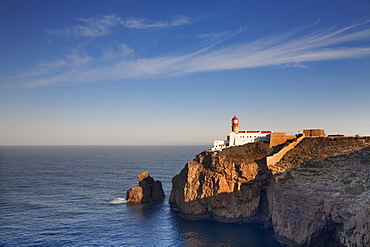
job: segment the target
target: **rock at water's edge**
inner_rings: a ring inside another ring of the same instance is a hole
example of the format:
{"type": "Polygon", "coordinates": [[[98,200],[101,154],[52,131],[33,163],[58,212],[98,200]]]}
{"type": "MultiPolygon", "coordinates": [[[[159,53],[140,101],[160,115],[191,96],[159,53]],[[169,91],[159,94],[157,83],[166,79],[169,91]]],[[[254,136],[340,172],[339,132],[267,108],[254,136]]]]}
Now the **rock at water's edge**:
{"type": "Polygon", "coordinates": [[[181,216],[188,219],[212,219],[223,222],[242,222],[263,221],[269,216],[261,205],[267,204],[266,193],[266,189],[272,178],[272,173],[268,169],[265,161],[260,159],[270,152],[269,144],[259,143],[252,143],[247,145],[228,149],[229,150],[222,152],[204,152],[196,156],[196,159],[188,162],[183,170],[176,176],[172,179],[172,189],[169,202],[172,208],[177,208],[181,216]],[[235,155],[240,153],[245,155],[249,154],[248,158],[240,158],[235,155]]]}
{"type": "Polygon", "coordinates": [[[145,171],[145,172],[140,173],[137,178],[139,182],[139,186],[134,187],[128,190],[126,195],[126,199],[128,202],[143,203],[148,203],[152,201],[159,201],[164,199],[165,195],[162,187],[162,183],[160,181],[156,181],[151,177],[150,176],[149,172],[145,171]]]}

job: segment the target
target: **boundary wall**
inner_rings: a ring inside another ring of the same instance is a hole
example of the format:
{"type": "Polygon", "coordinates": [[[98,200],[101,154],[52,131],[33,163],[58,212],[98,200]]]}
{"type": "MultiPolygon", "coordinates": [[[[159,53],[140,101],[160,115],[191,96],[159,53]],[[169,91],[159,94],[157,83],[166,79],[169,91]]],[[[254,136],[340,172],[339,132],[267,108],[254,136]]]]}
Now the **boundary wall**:
{"type": "Polygon", "coordinates": [[[279,132],[275,133],[271,133],[270,136],[270,147],[285,143],[286,141],[295,139],[297,137],[294,135],[286,135],[286,133],[284,132],[279,132]]]}
{"type": "Polygon", "coordinates": [[[271,156],[266,157],[266,163],[268,168],[276,163],[281,160],[281,159],[286,153],[292,149],[302,141],[305,137],[305,135],[303,135],[295,140],[291,143],[282,149],[277,153],[271,156]]]}

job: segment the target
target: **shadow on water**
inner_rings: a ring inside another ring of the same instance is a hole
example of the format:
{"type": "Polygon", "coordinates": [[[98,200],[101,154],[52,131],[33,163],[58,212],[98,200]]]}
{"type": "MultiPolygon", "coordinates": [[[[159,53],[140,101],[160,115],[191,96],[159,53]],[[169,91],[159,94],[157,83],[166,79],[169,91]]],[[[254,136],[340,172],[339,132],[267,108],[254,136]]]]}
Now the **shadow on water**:
{"type": "Polygon", "coordinates": [[[164,207],[164,201],[154,201],[154,202],[143,204],[128,202],[127,204],[127,208],[131,214],[133,218],[139,221],[147,220],[151,218],[156,217],[163,211],[164,207]]]}
{"type": "Polygon", "coordinates": [[[167,222],[162,222],[166,227],[165,231],[172,237],[161,236],[164,238],[171,239],[170,244],[177,246],[246,246],[250,247],[281,246],[274,237],[273,230],[264,228],[262,223],[239,224],[237,223],[223,223],[211,220],[195,221],[187,220],[180,217],[177,212],[169,209],[169,205],[164,202],[155,202],[148,204],[127,203],[127,208],[131,214],[132,218],[138,223],[150,225],[158,230],[159,235],[164,234],[163,229],[161,229],[161,219],[167,222]],[[156,223],[152,222],[154,219],[156,223]]]}
{"type": "Polygon", "coordinates": [[[174,227],[178,233],[183,246],[246,246],[250,247],[281,246],[276,240],[272,229],[265,229],[262,223],[223,223],[212,220],[193,221],[181,218],[177,213],[171,211],[171,220],[174,227]]]}

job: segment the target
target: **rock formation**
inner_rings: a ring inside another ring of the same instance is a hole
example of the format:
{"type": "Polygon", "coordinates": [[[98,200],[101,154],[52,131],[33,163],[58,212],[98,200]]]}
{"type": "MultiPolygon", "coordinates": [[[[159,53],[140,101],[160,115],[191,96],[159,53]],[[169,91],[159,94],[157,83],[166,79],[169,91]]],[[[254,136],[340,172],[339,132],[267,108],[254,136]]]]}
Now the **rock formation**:
{"type": "Polygon", "coordinates": [[[153,201],[158,201],[163,200],[165,196],[163,191],[162,184],[160,181],[156,181],[151,177],[150,176],[149,172],[144,172],[140,173],[137,178],[139,182],[139,186],[134,187],[127,191],[126,199],[128,202],[143,203],[147,203],[153,201]]]}
{"type": "Polygon", "coordinates": [[[370,138],[317,138],[313,139],[307,138],[278,163],[284,167],[296,167],[288,170],[284,173],[275,175],[275,183],[269,189],[270,215],[275,234],[279,241],[290,246],[321,246],[324,242],[324,246],[370,246],[370,146],[370,138]]]}
{"type": "Polygon", "coordinates": [[[279,241],[290,246],[370,246],[370,137],[358,138],[354,137],[332,138],[327,137],[313,138],[307,137],[291,150],[275,165],[275,169],[270,170],[266,165],[266,157],[276,150],[270,149],[266,143],[251,143],[241,146],[233,147],[217,152],[204,151],[193,160],[188,162],[183,170],[172,181],[173,185],[170,198],[170,206],[178,209],[180,216],[191,219],[207,219],[212,218],[217,221],[232,222],[241,222],[262,221],[274,228],[275,234],[279,241]]]}
{"type": "Polygon", "coordinates": [[[267,168],[266,163],[260,160],[272,151],[268,144],[260,142],[258,143],[252,143],[241,146],[231,147],[220,152],[211,152],[205,151],[197,156],[194,161],[189,161],[179,175],[175,176],[172,181],[173,184],[169,204],[174,208],[178,208],[180,215],[186,218],[193,219],[207,219],[212,218],[219,221],[228,222],[249,222],[259,220],[264,220],[267,215],[262,206],[266,201],[266,189],[269,184],[273,174],[267,168]]]}

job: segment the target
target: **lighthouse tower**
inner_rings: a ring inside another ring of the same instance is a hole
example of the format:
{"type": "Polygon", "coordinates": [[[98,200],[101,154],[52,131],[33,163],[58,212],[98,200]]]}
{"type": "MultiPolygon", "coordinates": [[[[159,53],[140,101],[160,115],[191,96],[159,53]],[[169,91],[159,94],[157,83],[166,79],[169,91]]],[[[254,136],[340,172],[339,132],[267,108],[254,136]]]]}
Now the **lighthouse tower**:
{"type": "Polygon", "coordinates": [[[232,124],[231,129],[232,127],[232,132],[236,133],[237,135],[239,132],[239,120],[234,114],[234,117],[232,119],[232,124]]]}

